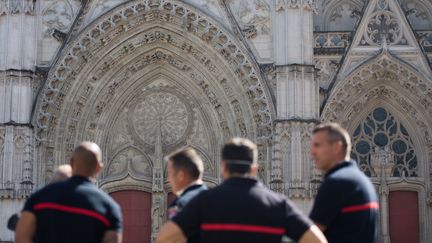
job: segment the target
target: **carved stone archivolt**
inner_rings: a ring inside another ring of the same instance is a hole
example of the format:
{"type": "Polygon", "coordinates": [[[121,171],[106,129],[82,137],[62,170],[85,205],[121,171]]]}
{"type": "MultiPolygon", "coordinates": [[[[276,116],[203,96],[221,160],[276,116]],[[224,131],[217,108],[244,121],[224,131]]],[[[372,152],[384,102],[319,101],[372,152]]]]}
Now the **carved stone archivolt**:
{"type": "MultiPolygon", "coordinates": [[[[157,1],[153,5],[148,2],[133,1],[108,13],[107,17],[103,18],[98,22],[88,27],[74,42],[69,44],[56,65],[50,73],[43,93],[38,100],[38,106],[39,112],[36,119],[36,123],[39,129],[37,134],[41,137],[54,135],[47,131],[47,127],[55,127],[58,122],[58,114],[63,105],[65,97],[74,82],[63,82],[67,80],[74,79],[80,75],[89,60],[99,56],[101,48],[107,48],[117,43],[113,40],[125,35],[140,32],[144,22],[157,23],[162,22],[179,28],[183,31],[189,32],[203,40],[203,45],[207,45],[217,52],[229,68],[244,89],[248,90],[246,94],[251,106],[256,110],[253,121],[257,124],[256,128],[260,136],[267,136],[270,132],[271,115],[273,110],[267,91],[256,71],[253,63],[248,56],[236,42],[230,39],[229,34],[224,32],[222,28],[210,22],[206,17],[196,13],[184,5],[168,1],[161,4],[157,1]],[[162,17],[162,13],[166,13],[170,18],[162,17]],[[43,136],[41,132],[48,132],[43,136]]],[[[112,67],[116,60],[120,60],[121,56],[114,56],[112,52],[110,57],[100,64],[106,67],[88,78],[89,85],[83,92],[82,99],[72,106],[78,108],[77,115],[85,104],[86,100],[93,90],[92,82],[96,84],[101,75],[112,67]]],[[[153,36],[149,35],[145,42],[135,42],[136,46],[147,42],[164,41],[168,44],[181,44],[178,47],[189,53],[193,51],[194,47],[175,42],[169,35],[158,36],[156,32],[153,36]]],[[[210,72],[216,72],[215,67],[209,59],[203,56],[201,61],[210,72]]],[[[122,47],[123,56],[135,49],[133,43],[122,47]]],[[[211,96],[211,90],[206,91],[207,86],[203,86],[204,92],[211,96]]],[[[199,58],[199,52],[192,52],[195,58],[199,58]]],[[[71,130],[77,125],[70,125],[71,130]]],[[[197,75],[192,78],[199,78],[197,75]]]]}
{"type": "Polygon", "coordinates": [[[153,2],[147,1],[130,1],[109,12],[85,29],[67,45],[49,74],[37,103],[35,121],[38,139],[48,152],[41,150],[44,155],[52,154],[50,163],[42,163],[47,174],[58,161],[66,160],[77,143],[85,139],[97,141],[105,152],[104,156],[113,164],[108,167],[108,174],[117,175],[123,173],[126,165],[133,169],[134,160],[149,160],[153,163],[155,123],[161,128],[162,152],[166,154],[176,148],[187,144],[195,146],[208,158],[207,175],[215,178],[219,175],[214,163],[218,161],[219,147],[225,139],[235,135],[258,139],[265,141],[270,139],[273,107],[269,92],[257,66],[244,47],[220,26],[194,8],[176,1],[153,2]],[[140,153],[126,148],[139,148],[140,153]]]}

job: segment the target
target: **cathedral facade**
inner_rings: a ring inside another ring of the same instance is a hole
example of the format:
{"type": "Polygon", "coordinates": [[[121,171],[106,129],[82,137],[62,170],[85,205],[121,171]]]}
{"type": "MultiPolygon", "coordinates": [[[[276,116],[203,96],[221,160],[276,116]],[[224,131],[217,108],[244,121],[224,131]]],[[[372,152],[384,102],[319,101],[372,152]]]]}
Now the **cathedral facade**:
{"type": "Polygon", "coordinates": [[[167,203],[172,197],[166,175],[164,156],[185,145],[194,146],[205,162],[204,180],[212,187],[220,183],[220,149],[224,142],[234,136],[248,137],[259,145],[259,177],[270,189],[285,194],[308,214],[322,176],[314,167],[309,152],[309,144],[314,126],[321,121],[338,121],[351,133],[353,144],[352,157],[375,184],[380,200],[380,242],[432,242],[432,3],[427,0],[0,0],[0,242],[13,241],[13,232],[6,230],[6,221],[11,214],[20,211],[26,198],[49,180],[56,166],[67,163],[74,147],[84,140],[96,141],[103,150],[104,169],[97,181],[98,186],[113,196],[122,206],[125,219],[125,236],[127,240],[141,239],[151,243],[166,218],[167,203]]]}

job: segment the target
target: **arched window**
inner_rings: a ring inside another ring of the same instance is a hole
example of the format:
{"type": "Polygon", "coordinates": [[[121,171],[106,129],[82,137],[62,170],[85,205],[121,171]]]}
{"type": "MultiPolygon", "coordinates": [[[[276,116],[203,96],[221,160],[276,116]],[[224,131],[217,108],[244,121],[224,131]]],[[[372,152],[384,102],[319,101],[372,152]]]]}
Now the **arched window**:
{"type": "Polygon", "coordinates": [[[360,125],[356,129],[353,135],[353,145],[352,156],[358,163],[362,171],[369,176],[375,176],[371,163],[371,157],[376,153],[383,152],[389,154],[390,160],[394,165],[390,175],[393,177],[399,177],[403,175],[409,177],[418,177],[418,164],[417,157],[413,148],[413,143],[406,129],[392,114],[382,107],[378,107],[372,111],[360,125]]]}

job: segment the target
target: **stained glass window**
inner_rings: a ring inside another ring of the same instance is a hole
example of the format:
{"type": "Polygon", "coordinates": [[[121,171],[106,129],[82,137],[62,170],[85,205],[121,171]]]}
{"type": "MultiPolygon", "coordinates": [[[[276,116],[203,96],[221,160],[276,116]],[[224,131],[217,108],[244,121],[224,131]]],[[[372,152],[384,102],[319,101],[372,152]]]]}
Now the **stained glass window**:
{"type": "Polygon", "coordinates": [[[362,171],[369,176],[374,176],[371,164],[371,154],[374,150],[374,148],[383,149],[386,147],[390,150],[393,158],[394,166],[390,176],[397,177],[404,176],[414,177],[418,176],[418,164],[417,157],[413,148],[413,143],[405,127],[400,122],[396,120],[394,116],[384,108],[379,107],[373,110],[361,124],[355,129],[353,136],[353,145],[352,156],[358,163],[362,171]]]}

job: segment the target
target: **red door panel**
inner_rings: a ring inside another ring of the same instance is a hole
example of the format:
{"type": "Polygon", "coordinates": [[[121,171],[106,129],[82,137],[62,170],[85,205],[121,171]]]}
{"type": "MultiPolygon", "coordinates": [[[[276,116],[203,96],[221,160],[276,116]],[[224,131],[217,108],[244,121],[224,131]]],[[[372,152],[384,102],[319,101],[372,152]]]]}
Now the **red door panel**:
{"type": "Polygon", "coordinates": [[[417,192],[409,191],[392,191],[389,195],[389,211],[390,233],[390,238],[392,243],[419,243],[419,217],[418,196],[417,192]]]}
{"type": "Polygon", "coordinates": [[[151,193],[144,192],[140,191],[129,190],[127,191],[120,191],[109,194],[120,204],[122,210],[123,218],[123,243],[151,243],[151,193]]]}

